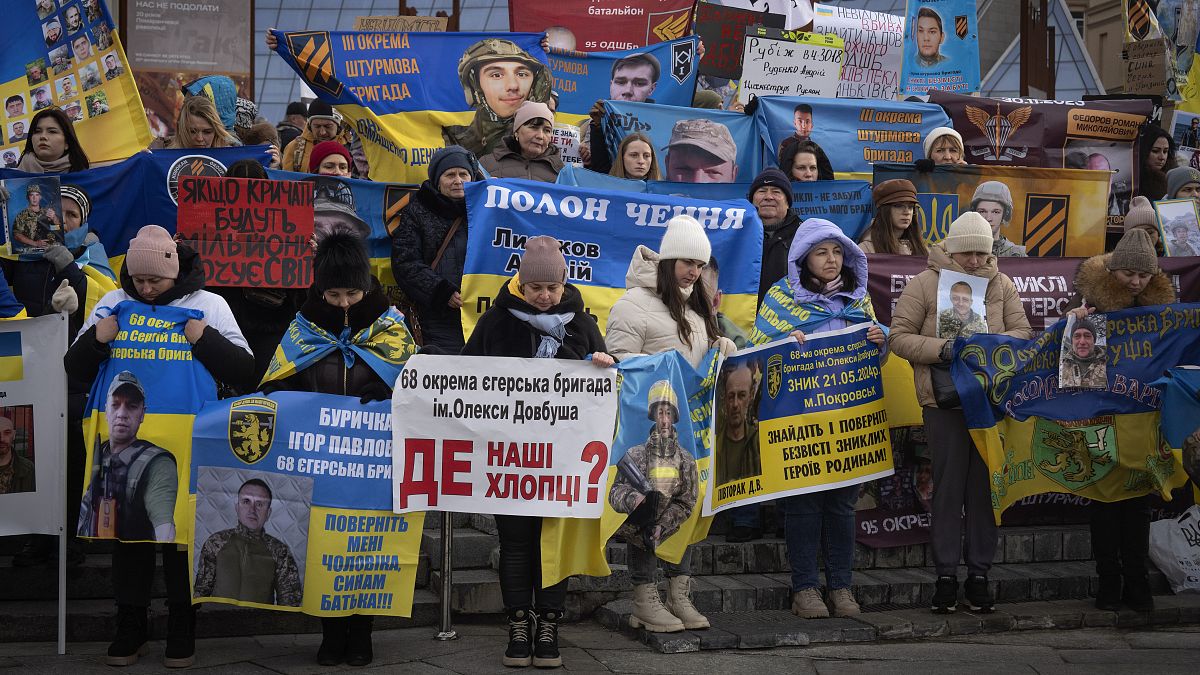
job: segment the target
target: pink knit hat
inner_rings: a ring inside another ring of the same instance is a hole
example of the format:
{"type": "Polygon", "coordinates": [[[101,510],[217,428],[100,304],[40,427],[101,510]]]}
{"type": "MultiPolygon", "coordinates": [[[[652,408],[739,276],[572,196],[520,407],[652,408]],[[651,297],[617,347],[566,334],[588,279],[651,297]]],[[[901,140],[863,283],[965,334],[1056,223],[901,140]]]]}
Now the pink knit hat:
{"type": "Polygon", "coordinates": [[[130,242],[125,259],[125,265],[131,276],[153,276],[177,280],[179,272],[179,261],[176,243],[169,232],[160,226],[151,224],[142,227],[130,242]]]}

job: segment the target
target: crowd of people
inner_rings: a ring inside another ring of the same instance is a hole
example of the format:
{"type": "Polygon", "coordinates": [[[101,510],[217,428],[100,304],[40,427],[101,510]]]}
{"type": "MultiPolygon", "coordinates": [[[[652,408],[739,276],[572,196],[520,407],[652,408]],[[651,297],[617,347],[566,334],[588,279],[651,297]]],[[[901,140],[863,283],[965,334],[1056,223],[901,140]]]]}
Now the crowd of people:
{"type": "MultiPolygon", "coordinates": [[[[1034,336],[1014,282],[998,268],[998,258],[1027,255],[1001,232],[1013,215],[1013,197],[1003,182],[983,182],[940,242],[925,241],[917,222],[917,188],[907,180],[885,180],[873,186],[874,218],[858,242],[829,219],[800,219],[792,209],[792,183],[834,179],[830,159],[810,137],[813,110],[803,103],[794,110],[796,133],[780,143],[775,164],[751,179],[746,196],[764,226],[758,301],[777,283],[817,319],[757,338],[804,341],[807,334],[868,322],[867,339],[882,352],[910,361],[932,453],[932,547],[937,579],[932,611],[953,613],[960,602],[959,565],[966,564],[963,598],[972,611],[991,611],[995,603],[988,577],[997,545],[986,465],[971,440],[961,408],[942,392],[956,337],[939,330],[938,281],[944,270],[982,279],[984,314],[960,327],[1026,339],[1034,336]],[[886,328],[875,322],[866,285],[871,254],[920,256],[928,268],[909,281],[886,328]]],[[[528,100],[455,132],[481,152],[452,143],[432,154],[425,179],[401,213],[392,237],[391,262],[408,328],[430,353],[582,360],[604,369],[631,357],[677,350],[694,366],[714,347],[727,356],[748,343],[746,336],[721,313],[718,265],[704,227],[687,214],[673,217],[656,247],[639,246],[628,264],[627,287],[602,329],[585,309],[554,236],[529,238],[519,268],[468,337],[462,333],[462,282],[468,235],[464,184],[496,177],[554,182],[565,164],[554,138],[553,96],[547,102],[528,100]]],[[[117,333],[116,319],[102,311],[123,300],[198,309],[205,317],[188,321],[184,332],[197,361],[229,392],[309,391],[358,397],[362,402],[391,399],[392,383],[363,360],[346,360],[330,336],[327,353],[286,378],[264,381],[272,355],[287,331],[316,335],[356,334],[397,312],[371,271],[362,228],[317,226],[313,287],[303,292],[253,288],[206,289],[198,254],[157,224],[145,224],[131,241],[120,274],[112,274],[95,234],[87,231],[87,197],[64,185],[64,242],[38,241],[36,218],[18,234],[46,247],[42,259],[0,260],[0,268],[30,316],[67,311],[74,339],[64,359],[70,383],[68,513],[84,513],[82,419],[87,392],[117,333]],[[112,286],[90,313],[84,310],[88,266],[103,268],[112,286]]],[[[674,533],[694,505],[696,471],[674,434],[682,403],[669,386],[651,391],[648,414],[654,426],[646,443],[630,451],[636,460],[659,468],[650,497],[615,485],[612,504],[631,518],[619,535],[628,543],[634,625],[661,632],[708,628],[710,622],[691,602],[690,546],[678,564],[659,560],[652,547],[674,533]],[[656,582],[659,568],[668,581],[665,603],[656,582]]],[[[218,77],[187,90],[172,137],[156,141],[153,147],[198,149],[259,144],[269,146],[272,167],[333,177],[370,178],[362,142],[327,102],[293,103],[277,126],[263,120],[218,77]]],[[[1151,124],[1143,134],[1142,195],[1131,203],[1122,236],[1112,251],[1083,261],[1075,281],[1075,316],[1176,301],[1175,291],[1157,263],[1162,249],[1149,200],[1200,197],[1200,170],[1174,165],[1173,139],[1151,124]]],[[[792,577],[792,612],[799,617],[852,616],[861,611],[852,591],[857,487],[853,486],[778,500],[792,577]]],[[[565,613],[566,581],[542,587],[538,517],[498,516],[500,581],[509,629],[504,666],[559,667],[558,625],[565,613]]],[[[663,158],[645,133],[629,133],[610,159],[595,114],[585,126],[585,167],[623,179],[734,182],[737,178],[728,131],[701,118],[675,127],[663,158]]],[[[1092,541],[1099,583],[1098,608],[1153,608],[1146,568],[1149,512],[1144,499],[1093,506],[1092,541]]],[[[152,543],[116,543],[112,556],[118,632],[107,653],[112,666],[135,663],[149,636],[147,611],[158,546],[152,543]]],[[[68,116],[50,106],[34,115],[18,168],[33,174],[60,174],[90,167],[68,116]]],[[[196,617],[185,549],[161,544],[168,603],[166,666],[181,667],[193,663],[196,617]]],[[[134,472],[154,470],[154,445],[136,442],[112,421],[145,414],[142,385],[117,377],[109,390],[111,438],[98,451],[121,470],[118,480],[137,482],[134,472]]],[[[373,660],[370,615],[323,619],[318,664],[364,666],[373,660]]],[[[965,165],[962,135],[945,126],[925,136],[923,164],[965,165]]],[[[761,535],[764,514],[758,505],[733,510],[729,541],[748,541],[761,535]]],[[[748,387],[729,386],[731,423],[719,430],[731,443],[750,444],[740,417],[748,387]]],[[[658,66],[645,60],[623,65],[621,84],[630,100],[658,66]]],[[[464,83],[475,83],[503,50],[495,43],[468,58],[464,83]]],[[[148,491],[128,524],[157,534],[159,505],[148,491]]],[[[31,537],[14,564],[37,565],[52,553],[53,541],[31,537]]],[[[248,160],[229,166],[229,177],[265,178],[263,164],[248,160]]],[[[26,479],[21,463],[0,465],[0,487],[26,479]]],[[[250,551],[253,527],[222,535],[250,551]]],[[[84,553],[73,538],[69,558],[77,565],[84,553]]],[[[700,95],[697,106],[712,106],[711,96],[700,95]]]]}

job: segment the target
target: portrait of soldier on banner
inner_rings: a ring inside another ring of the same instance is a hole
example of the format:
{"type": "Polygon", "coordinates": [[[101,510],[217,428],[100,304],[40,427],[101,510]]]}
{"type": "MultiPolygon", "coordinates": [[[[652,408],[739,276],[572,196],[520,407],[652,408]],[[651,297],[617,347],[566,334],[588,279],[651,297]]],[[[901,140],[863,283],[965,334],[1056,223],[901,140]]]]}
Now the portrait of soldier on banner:
{"type": "Polygon", "coordinates": [[[968,338],[975,334],[988,332],[985,310],[985,295],[988,280],[982,277],[962,274],[943,269],[939,276],[937,299],[937,338],[944,339],[968,338]]]}
{"type": "Polygon", "coordinates": [[[1059,377],[1059,389],[1107,390],[1106,353],[1106,319],[1104,314],[1096,314],[1083,318],[1078,318],[1069,312],[1064,330],[1060,352],[1059,377]]]}
{"type": "MultiPolygon", "coordinates": [[[[714,485],[721,485],[734,481],[760,475],[762,471],[758,440],[758,405],[763,379],[762,363],[755,360],[742,360],[722,368],[716,387],[716,398],[715,473],[714,485]]],[[[770,386],[777,390],[782,383],[780,369],[769,366],[770,386]]]]}
{"type": "MultiPolygon", "coordinates": [[[[669,379],[655,381],[648,391],[647,416],[652,423],[645,441],[626,450],[617,465],[617,472],[609,497],[609,503],[616,512],[629,515],[618,531],[629,544],[652,550],[676,532],[691,515],[699,495],[699,477],[696,461],[691,452],[680,444],[680,436],[676,426],[680,421],[680,400],[669,379]]],[[[685,399],[683,412],[688,412],[685,399]]]]}
{"type": "Polygon", "coordinates": [[[313,482],[311,478],[283,475],[278,473],[203,466],[198,469],[196,488],[195,562],[194,597],[237,600],[242,602],[300,608],[303,594],[304,569],[313,482]]]}
{"type": "MultiPolygon", "coordinates": [[[[34,492],[36,488],[33,413],[33,405],[0,407],[0,495],[30,492],[34,492]]],[[[11,332],[4,335],[19,335],[11,332]]]]}
{"type": "Polygon", "coordinates": [[[1067,139],[1064,149],[1064,168],[1097,170],[1110,172],[1110,194],[1108,202],[1108,216],[1122,216],[1128,212],[1134,189],[1134,152],[1131,144],[1124,142],[1104,142],[1091,139],[1067,139]]]}

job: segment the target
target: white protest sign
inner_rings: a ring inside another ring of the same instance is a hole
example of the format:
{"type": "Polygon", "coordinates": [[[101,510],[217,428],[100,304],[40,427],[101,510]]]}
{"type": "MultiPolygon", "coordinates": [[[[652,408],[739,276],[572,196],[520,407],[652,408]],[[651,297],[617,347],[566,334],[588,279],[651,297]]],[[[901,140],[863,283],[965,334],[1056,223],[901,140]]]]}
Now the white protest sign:
{"type": "Polygon", "coordinates": [[[565,163],[580,167],[584,164],[580,156],[580,128],[574,125],[559,123],[555,123],[553,129],[552,143],[558,147],[560,155],[565,163]]]}
{"type": "Polygon", "coordinates": [[[816,4],[813,25],[813,33],[835,34],[843,39],[845,55],[837,96],[841,98],[869,98],[895,100],[899,92],[899,79],[903,58],[904,34],[904,17],[854,8],[816,4]]]}
{"type": "Polygon", "coordinates": [[[744,104],[749,102],[751,96],[801,96],[836,97],[844,55],[842,39],[837,36],[798,32],[787,32],[761,27],[748,27],[744,43],[742,75],[738,91],[738,101],[744,104]]]}
{"type": "Polygon", "coordinates": [[[393,506],[396,513],[426,510],[492,514],[585,518],[601,517],[609,450],[614,434],[617,408],[616,369],[599,369],[588,362],[548,359],[415,355],[408,361],[395,386],[393,397],[393,506]]]}

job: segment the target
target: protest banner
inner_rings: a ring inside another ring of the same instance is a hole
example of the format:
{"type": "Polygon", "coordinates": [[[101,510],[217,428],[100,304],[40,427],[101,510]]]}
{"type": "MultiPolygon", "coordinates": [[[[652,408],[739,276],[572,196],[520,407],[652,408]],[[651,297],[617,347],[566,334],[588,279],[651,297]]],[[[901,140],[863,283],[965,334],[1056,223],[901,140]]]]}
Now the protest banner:
{"type": "Polygon", "coordinates": [[[456,142],[480,157],[493,149],[519,106],[527,100],[547,102],[553,87],[539,33],[378,33],[325,31],[271,32],[279,42],[276,51],[320,99],[336,106],[362,141],[374,180],[418,184],[427,178],[429,159],[437,149],[456,142]],[[511,99],[497,88],[479,73],[489,64],[498,73],[505,69],[522,73],[519,100],[511,99]]]}
{"type": "Polygon", "coordinates": [[[517,272],[527,236],[549,235],[558,238],[567,261],[567,281],[580,289],[587,312],[595,316],[602,332],[606,326],[609,309],[625,291],[627,269],[639,244],[657,249],[669,218],[681,213],[694,216],[704,226],[722,270],[723,312],[738,324],[749,325],[756,305],[762,241],[762,225],[754,208],[744,200],[714,201],[589,189],[515,179],[502,179],[468,183],[466,189],[469,234],[461,293],[463,300],[462,317],[465,333],[469,335],[480,315],[488,308],[499,289],[517,272]]]}
{"type": "MultiPolygon", "coordinates": [[[[873,206],[870,182],[855,180],[792,182],[792,210],[802,221],[813,216],[832,220],[852,239],[857,241],[865,232],[873,217],[873,206]]],[[[698,184],[661,181],[642,181],[618,178],[584,169],[569,168],[560,172],[557,184],[618,191],[667,195],[705,200],[730,200],[748,197],[751,183],[698,184]]]]}
{"type": "Polygon", "coordinates": [[[621,140],[631,132],[643,132],[660,151],[655,153],[660,165],[660,171],[665,180],[698,183],[730,183],[753,178],[760,171],[764,161],[761,145],[758,141],[756,118],[739,112],[609,100],[602,102],[605,110],[601,127],[610,157],[618,157],[621,140]]]}
{"type": "Polygon", "coordinates": [[[760,27],[747,27],[743,50],[742,69],[738,89],[738,102],[749,103],[752,96],[808,96],[833,97],[837,94],[844,57],[843,42],[839,36],[789,31],[760,27]]]}
{"type": "Polygon", "coordinates": [[[0,413],[0,464],[6,468],[4,480],[0,481],[0,536],[33,533],[59,535],[64,529],[65,478],[67,470],[65,464],[66,430],[63,417],[66,398],[66,376],[61,364],[67,341],[67,314],[53,314],[31,319],[0,321],[0,413]]]}
{"type": "Polygon", "coordinates": [[[307,288],[312,284],[313,186],[307,182],[191,176],[179,181],[177,235],[198,252],[205,269],[206,285],[220,287],[307,288]]]}
{"type": "Polygon", "coordinates": [[[207,403],[195,420],[190,490],[195,504],[194,537],[191,541],[194,597],[201,602],[217,602],[324,616],[359,614],[410,616],[424,521],[424,513],[391,514],[391,414],[387,402],[360,403],[357,397],[283,391],[266,396],[260,394],[207,403]]]}
{"type": "Polygon", "coordinates": [[[546,32],[552,47],[589,52],[634,49],[687,36],[695,0],[559,0],[555,2],[540,0],[508,0],[510,30],[518,32],[546,32]]]}
{"type": "Polygon", "coordinates": [[[857,484],[894,473],[880,368],[880,349],[865,338],[869,323],[833,331],[808,334],[802,346],[789,338],[740,351],[724,360],[717,383],[714,419],[713,481],[704,505],[705,516],[733,507],[857,484]]]}
{"type": "Polygon", "coordinates": [[[1128,44],[1125,49],[1124,91],[1133,94],[1149,94],[1162,95],[1175,85],[1175,80],[1171,44],[1167,39],[1145,40],[1128,44]]]}
{"type": "Polygon", "coordinates": [[[5,48],[0,67],[0,97],[5,100],[6,125],[0,138],[1,167],[15,167],[23,149],[33,115],[44,108],[58,107],[72,120],[79,143],[93,164],[124,159],[146,148],[152,139],[146,116],[121,41],[105,2],[96,3],[84,11],[79,4],[36,3],[31,0],[10,5],[0,32],[5,48]]]}
{"type": "Polygon", "coordinates": [[[1200,480],[1200,417],[1200,369],[1192,366],[1170,368],[1161,378],[1150,383],[1162,391],[1162,408],[1161,431],[1164,442],[1172,451],[1180,453],[1184,470],[1191,477],[1193,484],[1200,480]]]}
{"type": "Polygon", "coordinates": [[[394,33],[407,32],[443,32],[447,30],[448,16],[407,16],[376,16],[356,16],[353,31],[372,32],[390,32],[394,33]]]}
{"type": "Polygon", "coordinates": [[[1197,75],[1200,70],[1196,63],[1196,48],[1200,18],[1200,11],[1195,4],[1186,0],[1129,0],[1121,3],[1125,25],[1124,43],[1128,49],[1140,43],[1166,41],[1168,71],[1166,87],[1149,93],[1166,94],[1172,101],[1187,101],[1196,99],[1197,87],[1197,75]]]}
{"type": "Polygon", "coordinates": [[[553,127],[554,134],[552,142],[558,149],[565,166],[581,167],[583,163],[581,154],[580,130],[578,126],[573,125],[556,123],[553,127]]]}
{"type": "Polygon", "coordinates": [[[843,39],[845,55],[837,98],[868,98],[890,100],[896,99],[900,88],[899,80],[903,57],[904,37],[904,17],[849,7],[818,4],[814,4],[813,33],[837,34],[843,39]]]}
{"type": "Polygon", "coordinates": [[[395,488],[392,507],[397,514],[420,510],[512,515],[579,518],[599,518],[602,512],[603,479],[617,412],[616,369],[599,369],[586,362],[551,359],[426,356],[417,355],[408,361],[397,382],[392,398],[395,488]]]}
{"type": "Polygon", "coordinates": [[[760,12],[766,17],[767,25],[789,31],[795,31],[808,30],[813,19],[813,7],[810,1],[798,2],[791,0],[704,0],[710,3],[730,8],[753,10],[760,12]]]}
{"type": "Polygon", "coordinates": [[[550,519],[543,521],[541,540],[543,585],[549,585],[575,573],[601,577],[610,574],[605,552],[607,542],[616,534],[632,548],[653,552],[658,558],[678,564],[688,545],[706,538],[712,519],[701,514],[709,482],[714,385],[717,377],[718,350],[710,349],[696,369],[677,350],[622,360],[618,365],[618,413],[616,433],[603,474],[603,513],[599,519],[550,519]]]}
{"type": "Polygon", "coordinates": [[[942,240],[954,219],[962,212],[975,209],[980,202],[989,201],[976,194],[1001,198],[1007,193],[1011,203],[995,202],[1001,206],[997,214],[999,233],[1015,244],[1023,245],[1030,257],[1089,256],[1103,252],[1107,221],[1110,173],[1106,171],[1075,169],[1043,169],[997,166],[937,166],[931,171],[919,171],[913,165],[878,164],[874,167],[876,184],[888,179],[907,179],[917,188],[918,206],[915,225],[919,226],[927,242],[934,243],[942,240]]]}
{"type": "MultiPolygon", "coordinates": [[[[117,336],[109,343],[110,356],[103,362],[90,390],[84,422],[84,436],[87,452],[84,492],[78,522],[78,537],[190,544],[193,513],[185,486],[189,485],[193,420],[203,403],[217,399],[216,383],[208,370],[193,358],[192,347],[183,330],[190,319],[216,320],[200,310],[168,305],[154,306],[126,299],[110,309],[118,324],[117,336]],[[128,468],[124,473],[117,471],[117,462],[128,468]]],[[[98,320],[94,315],[87,320],[93,324],[98,320]]]]}
{"type": "Polygon", "coordinates": [[[782,142],[790,136],[810,140],[818,144],[829,158],[838,178],[869,179],[873,164],[884,162],[911,162],[924,157],[922,141],[935,127],[951,125],[946,113],[938,105],[900,101],[857,101],[811,97],[769,97],[761,100],[755,115],[764,161],[772,165],[779,155],[782,142]]]}
{"type": "Polygon", "coordinates": [[[604,52],[567,51],[551,48],[549,52],[549,67],[555,90],[559,95],[557,112],[583,116],[587,115],[597,100],[610,99],[657,103],[672,106],[690,106],[693,99],[697,69],[696,51],[698,38],[686,37],[632,50],[604,52]]]}
{"type": "Polygon", "coordinates": [[[742,60],[746,30],[755,25],[773,25],[778,28],[783,28],[777,23],[771,23],[763,10],[727,6],[723,3],[700,0],[696,5],[695,33],[705,44],[705,53],[699,65],[699,71],[702,76],[727,80],[736,80],[740,78],[742,69],[742,60]]]}
{"type": "Polygon", "coordinates": [[[1200,304],[1175,304],[1107,312],[1107,391],[1068,391],[1058,388],[1059,348],[1065,321],[1060,321],[1032,341],[998,335],[981,334],[957,341],[952,372],[973,441],[989,467],[993,512],[998,523],[1002,512],[1019,498],[1046,492],[1068,492],[1107,502],[1154,494],[1165,496],[1188,480],[1180,465],[1180,456],[1163,442],[1159,430],[1162,392],[1152,384],[1170,367],[1194,363],[1200,351],[1200,304]]]}
{"type": "Polygon", "coordinates": [[[907,3],[904,55],[901,79],[901,95],[924,95],[933,91],[977,92],[980,88],[980,60],[977,21],[977,9],[975,0],[913,0],[907,3]]]}

